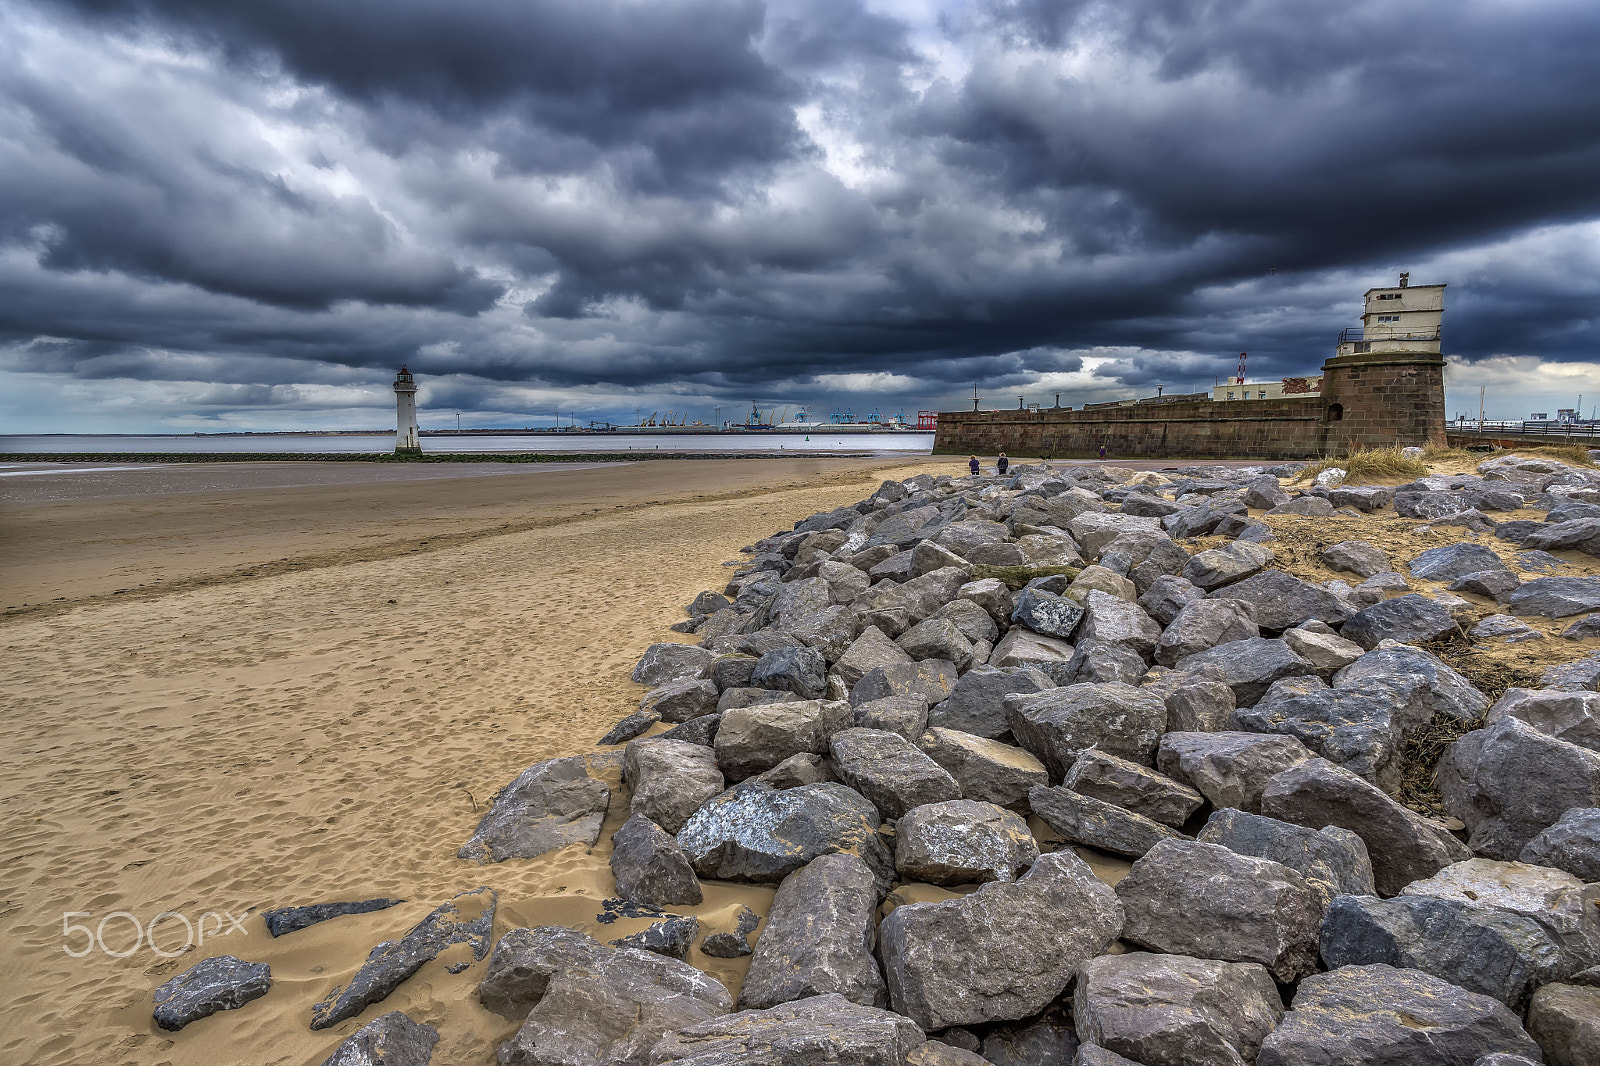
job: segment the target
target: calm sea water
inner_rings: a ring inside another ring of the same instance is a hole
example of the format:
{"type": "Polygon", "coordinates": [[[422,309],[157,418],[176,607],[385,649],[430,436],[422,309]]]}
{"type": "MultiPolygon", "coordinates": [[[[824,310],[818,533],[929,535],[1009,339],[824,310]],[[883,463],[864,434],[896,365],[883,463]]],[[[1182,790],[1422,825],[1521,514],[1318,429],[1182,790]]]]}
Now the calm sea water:
{"type": "MultiPolygon", "coordinates": [[[[613,453],[633,451],[774,452],[784,450],[926,454],[932,451],[933,434],[905,433],[857,434],[804,434],[750,433],[742,434],[625,435],[573,434],[484,436],[475,435],[423,437],[424,453],[504,453],[527,452],[569,453],[613,453]]],[[[393,434],[322,436],[262,434],[237,437],[56,435],[40,436],[0,436],[0,454],[63,452],[259,453],[263,452],[352,453],[390,452],[394,443],[393,434]]]]}

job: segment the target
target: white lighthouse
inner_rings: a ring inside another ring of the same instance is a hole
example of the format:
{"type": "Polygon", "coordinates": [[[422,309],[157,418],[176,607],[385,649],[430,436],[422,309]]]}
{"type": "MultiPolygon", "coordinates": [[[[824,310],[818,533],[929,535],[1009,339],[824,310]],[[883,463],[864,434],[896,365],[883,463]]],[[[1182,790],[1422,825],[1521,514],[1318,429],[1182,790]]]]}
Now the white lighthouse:
{"type": "Polygon", "coordinates": [[[395,454],[421,454],[419,432],[416,417],[415,396],[417,389],[413,376],[403,365],[393,384],[396,400],[397,428],[395,447],[395,454]]]}

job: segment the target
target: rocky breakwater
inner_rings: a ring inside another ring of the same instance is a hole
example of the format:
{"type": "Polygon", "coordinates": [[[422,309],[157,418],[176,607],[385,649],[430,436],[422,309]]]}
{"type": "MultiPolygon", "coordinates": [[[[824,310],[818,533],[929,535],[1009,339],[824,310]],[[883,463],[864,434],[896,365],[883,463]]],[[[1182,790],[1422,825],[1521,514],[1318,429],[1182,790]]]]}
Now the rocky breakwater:
{"type": "MultiPolygon", "coordinates": [[[[654,644],[639,660],[640,706],[602,740],[621,747],[622,792],[605,786],[583,755],[531,766],[505,788],[459,850],[462,863],[534,862],[559,847],[597,844],[607,811],[627,818],[610,843],[618,910],[662,919],[609,945],[559,925],[509,929],[493,941],[494,895],[484,890],[445,904],[318,1005],[313,1025],[356,1017],[446,948],[462,968],[488,956],[477,994],[485,1008],[517,1024],[497,1061],[568,1066],[765,1063],[940,1064],[1475,1066],[1600,1063],[1600,660],[1580,643],[1536,685],[1486,692],[1442,658],[1447,648],[1545,637],[1539,619],[1600,608],[1600,584],[1570,554],[1600,550],[1600,474],[1539,459],[1509,459],[1402,487],[1285,484],[1293,469],[1135,471],[1022,465],[1005,477],[915,477],[754,544],[726,587],[696,596],[678,630],[700,642],[654,644]],[[1450,524],[1452,541],[1410,554],[1338,533],[1340,521],[1389,511],[1404,528],[1450,524]],[[736,929],[704,929],[695,911],[714,882],[773,886],[777,894],[766,917],[744,911],[736,929]],[[1358,579],[1308,577],[1300,550],[1279,559],[1274,514],[1327,525],[1317,564],[1358,579]],[[1437,760],[1438,805],[1408,795],[1424,735],[1452,737],[1437,760]],[[749,955],[748,977],[730,989],[689,962],[749,955]],[[1525,578],[1506,559],[1515,543],[1569,572],[1525,578]],[[1487,512],[1546,512],[1496,525],[1487,512]]],[[[233,958],[163,986],[157,997],[199,1017],[269,994],[268,974],[233,958]]],[[[374,1018],[335,1049],[329,1063],[426,1063],[441,1033],[393,1011],[374,1018]]]]}

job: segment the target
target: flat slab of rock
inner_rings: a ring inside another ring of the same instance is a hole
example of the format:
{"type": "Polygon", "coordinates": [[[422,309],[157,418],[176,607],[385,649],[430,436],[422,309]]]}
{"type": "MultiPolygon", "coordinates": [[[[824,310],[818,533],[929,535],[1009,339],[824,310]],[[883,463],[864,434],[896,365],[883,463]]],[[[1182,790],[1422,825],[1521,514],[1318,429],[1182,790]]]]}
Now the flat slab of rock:
{"type": "Polygon", "coordinates": [[[561,926],[511,930],[498,942],[479,990],[479,999],[489,1011],[523,1021],[516,1034],[499,1048],[498,1061],[506,1066],[539,1066],[556,1062],[645,1063],[654,1045],[674,1030],[724,1015],[733,1006],[731,997],[718,981],[680,961],[650,951],[605,946],[584,934],[561,926]]]}
{"type": "Polygon", "coordinates": [[[1269,781],[1262,795],[1261,814],[1316,829],[1334,825],[1352,831],[1362,839],[1371,858],[1378,894],[1388,897],[1397,894],[1409,883],[1429,876],[1448,865],[1471,857],[1469,850],[1443,827],[1405,808],[1375,786],[1352,773],[1325,760],[1315,757],[1282,772],[1269,781]]]}
{"type": "Polygon", "coordinates": [[[1126,916],[1122,939],[1154,951],[1236,962],[1253,962],[1265,966],[1279,982],[1290,983],[1316,970],[1318,936],[1323,914],[1320,898],[1297,872],[1275,861],[1235,853],[1227,847],[1182,839],[1166,839],[1133,863],[1130,873],[1115,886],[1126,916]]]}
{"type": "Polygon", "coordinates": [[[1158,742],[1167,725],[1165,701],[1122,682],[1083,684],[1048,689],[1038,693],[1008,695],[1003,701],[1012,732],[1018,743],[1042,761],[1053,776],[1062,776],[1083,752],[1092,746],[1146,765],[1152,763],[1158,742]]]}
{"type": "Polygon", "coordinates": [[[1540,1062],[1541,1052],[1510,1010],[1493,998],[1473,993],[1425,973],[1381,965],[1349,966],[1306,978],[1300,985],[1289,1012],[1263,1044],[1255,1066],[1420,1066],[1474,1066],[1481,1057],[1498,1052],[1522,1055],[1540,1062]]]}
{"type": "Polygon", "coordinates": [[[1285,641],[1256,637],[1221,644],[1177,660],[1174,666],[1181,671],[1195,671],[1213,668],[1220,671],[1220,678],[1233,690],[1237,707],[1251,707],[1261,699],[1274,683],[1284,678],[1315,675],[1317,667],[1298,654],[1285,641]]]}
{"type": "Polygon", "coordinates": [[[1423,551],[1410,562],[1408,569],[1414,578],[1442,582],[1450,582],[1472,573],[1495,570],[1507,570],[1506,565],[1495,552],[1485,546],[1469,542],[1458,542],[1423,551]]]}
{"type": "Polygon", "coordinates": [[[263,914],[269,934],[275,938],[342,915],[368,913],[389,908],[406,901],[394,898],[376,898],[362,901],[336,902],[267,910],[263,914]]]}
{"type": "Polygon", "coordinates": [[[1234,542],[1193,555],[1180,576],[1197,587],[1209,592],[1249,576],[1263,569],[1275,557],[1270,549],[1258,544],[1234,542]]]}
{"type": "Polygon", "coordinates": [[[1256,621],[1263,630],[1278,632],[1314,619],[1336,626],[1350,617],[1353,612],[1347,604],[1326,590],[1280,570],[1267,569],[1219,589],[1215,595],[1250,603],[1255,610],[1256,621]]]}
{"type": "Polygon", "coordinates": [[[801,754],[827,754],[832,735],[853,725],[853,711],[844,701],[802,700],[729,709],[723,712],[715,743],[715,761],[728,779],[736,781],[772,768],[790,757],[801,754]]]}
{"type": "Polygon", "coordinates": [[[1277,988],[1264,966],[1179,955],[1133,952],[1099,957],[1085,964],[1073,994],[1074,1017],[1085,1050],[1102,1049],[1105,1057],[1080,1053],[1079,1066],[1132,1063],[1142,1066],[1233,1066],[1254,1061],[1261,1044],[1285,1013],[1277,988]]]}
{"type": "Polygon", "coordinates": [[[1049,776],[1043,763],[1022,748],[956,730],[934,726],[917,739],[917,746],[955,779],[964,798],[993,804],[1010,809],[1026,812],[1028,791],[1034,786],[1048,784],[1049,776]]]}
{"type": "Polygon", "coordinates": [[[1236,731],[1212,732],[1171,732],[1162,737],[1158,754],[1158,766],[1163,773],[1196,789],[1218,809],[1233,808],[1254,814],[1261,812],[1261,796],[1269,781],[1280,772],[1314,757],[1313,753],[1294,737],[1236,731]]]}
{"type": "Polygon", "coordinates": [[[762,1009],[805,998],[836,993],[857,1004],[879,1007],[887,1006],[886,987],[873,954],[876,941],[876,911],[881,895],[875,875],[856,855],[832,854],[818,857],[785,878],[778,888],[739,994],[739,1010],[762,1009]]]}
{"type": "Polygon", "coordinates": [[[433,1049],[440,1038],[434,1026],[416,1022],[402,1012],[394,1011],[380,1016],[359,1029],[340,1044],[320,1066],[429,1066],[433,1049]]]}
{"type": "Polygon", "coordinates": [[[954,778],[941,766],[901,735],[880,730],[853,728],[836,733],[831,740],[832,766],[838,778],[872,802],[885,817],[897,819],[910,809],[925,804],[960,798],[961,791],[954,778]]]}
{"type": "Polygon", "coordinates": [[[1323,911],[1338,895],[1373,895],[1375,891],[1373,870],[1365,845],[1358,835],[1334,825],[1317,830],[1233,809],[1222,809],[1214,812],[1197,838],[1201,842],[1220,845],[1238,853],[1272,860],[1295,870],[1305,878],[1308,886],[1319,895],[1323,911]]]}
{"type": "Polygon", "coordinates": [[[1162,824],[1178,828],[1204,803],[1204,797],[1192,788],[1146,767],[1096,749],[1090,749],[1082,754],[1069,770],[1063,781],[1063,787],[1085,796],[1111,803],[1162,824]]]}
{"type": "Polygon", "coordinates": [[[632,673],[632,681],[654,688],[682,678],[700,678],[707,675],[716,655],[708,649],[695,645],[671,643],[656,643],[648,648],[632,673]]]}
{"type": "Polygon", "coordinates": [[[1426,972],[1467,990],[1495,997],[1520,1015],[1535,987],[1562,974],[1563,950],[1535,919],[1486,906],[1428,896],[1402,895],[1386,900],[1370,896],[1339,896],[1331,905],[1321,931],[1320,952],[1329,968],[1379,963],[1426,972]]]}
{"type": "Polygon", "coordinates": [[[264,963],[253,963],[226,955],[206,959],[161,985],[155,990],[153,1018],[160,1029],[178,1031],[193,1022],[221,1011],[237,1009],[266,994],[271,988],[270,966],[264,963]]]}
{"type": "Polygon", "coordinates": [[[514,858],[532,858],[577,842],[592,846],[598,838],[610,798],[609,787],[588,775],[585,760],[579,756],[541,762],[527,769],[495,796],[491,808],[480,822],[473,836],[460,848],[457,857],[482,864],[514,858]]]}
{"type": "Polygon", "coordinates": [[[1600,609],[1600,577],[1539,577],[1524,583],[1511,593],[1509,600],[1509,613],[1521,616],[1540,616],[1556,618],[1586,613],[1600,609]]]}
{"type": "Polygon", "coordinates": [[[698,1066],[733,1066],[740,1063],[796,1064],[829,1063],[852,1066],[903,1066],[911,1052],[926,1041],[924,1033],[911,1020],[894,1013],[853,1003],[840,995],[832,994],[793,1001],[765,1010],[741,1011],[682,1028],[663,1037],[648,1056],[650,1066],[691,1059],[698,1066]]]}
{"type": "Polygon", "coordinates": [[[877,830],[882,821],[876,807],[852,789],[838,783],[821,783],[778,791],[759,785],[739,786],[713,799],[698,810],[678,834],[678,841],[701,878],[774,884],[821,855],[839,852],[857,854],[887,885],[893,876],[893,859],[877,830]]]}
{"type": "Polygon", "coordinates": [[[640,815],[633,815],[612,837],[613,849],[609,864],[616,882],[617,894],[623,898],[659,907],[680,905],[693,906],[702,902],[703,892],[688,859],[673,837],[653,822],[640,815]]]}
{"type": "Polygon", "coordinates": [[[333,988],[325,999],[314,1006],[310,1028],[319,1031],[362,1013],[367,1007],[387,997],[398,986],[451,945],[461,943],[469,945],[475,960],[481,960],[489,952],[497,897],[495,891],[485,887],[459,894],[430,913],[402,938],[377,944],[346,986],[333,988]]]}
{"type": "Polygon", "coordinates": [[[931,659],[875,668],[865,674],[849,691],[850,703],[856,705],[893,696],[915,696],[926,700],[931,706],[942,702],[951,695],[959,677],[956,665],[947,661],[931,659]]]}
{"type": "Polygon", "coordinates": [[[1406,643],[1427,643],[1446,639],[1459,630],[1459,625],[1446,607],[1420,594],[1413,593],[1376,603],[1363,609],[1347,620],[1341,628],[1341,635],[1369,650],[1375,649],[1382,640],[1391,639],[1406,643]]]}
{"type": "Polygon", "coordinates": [[[1076,793],[1067,788],[1037,787],[1030,791],[1029,800],[1032,810],[1065,840],[1130,858],[1139,858],[1161,841],[1181,836],[1177,831],[1119,806],[1076,793]]]}
{"type": "Polygon", "coordinates": [[[991,803],[962,799],[921,805],[907,812],[895,826],[895,864],[902,879],[940,885],[952,885],[1013,880],[1039,857],[1038,848],[1024,820],[1017,814],[991,803]]]}
{"type": "Polygon", "coordinates": [[[1029,1017],[1063,993],[1080,965],[1104,951],[1121,932],[1124,914],[1114,892],[1096,878],[1088,865],[1070,851],[1041,856],[1026,876],[1015,882],[991,882],[966,897],[937,903],[921,903],[898,907],[879,925],[879,953],[895,1010],[928,1030],[1029,1017]]]}

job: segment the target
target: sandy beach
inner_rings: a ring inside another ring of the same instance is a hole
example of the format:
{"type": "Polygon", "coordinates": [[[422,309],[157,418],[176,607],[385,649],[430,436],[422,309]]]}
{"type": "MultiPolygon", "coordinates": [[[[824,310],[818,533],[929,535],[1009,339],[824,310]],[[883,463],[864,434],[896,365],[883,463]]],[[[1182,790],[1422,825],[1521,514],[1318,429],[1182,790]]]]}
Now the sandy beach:
{"type": "MultiPolygon", "coordinates": [[[[596,922],[611,888],[607,841],[627,810],[618,802],[597,846],[479,868],[455,857],[494,792],[532,762],[586,751],[643,693],[627,676],[649,642],[685,638],[667,631],[697,591],[722,586],[739,547],[811,513],[858,500],[885,477],[958,469],[956,460],[895,458],[662,463],[283,487],[261,466],[200,470],[210,484],[174,482],[150,492],[139,470],[103,475],[101,488],[32,493],[57,499],[8,500],[4,511],[5,605],[6,710],[0,722],[0,1061],[11,1063],[317,1064],[362,1021],[396,1008],[440,1028],[436,1064],[486,1063],[514,1027],[476,1003],[482,965],[452,976],[438,959],[361,1017],[320,1033],[308,1030],[311,1005],[353,973],[376,942],[398,936],[452,894],[487,884],[500,892],[495,929],[562,923],[610,940],[645,927],[646,921],[596,922]],[[270,963],[275,986],[266,998],[167,1034],[151,1023],[151,991],[170,976],[215,953],[270,963]],[[393,909],[338,919],[273,940],[258,913],[268,907],[385,896],[408,900],[393,909]],[[203,928],[232,930],[181,956],[186,928],[210,911],[203,928]],[[62,935],[65,921],[100,931],[103,944],[78,959],[86,934],[62,935]],[[133,949],[134,927],[166,912],[153,938],[133,949]]],[[[740,902],[764,911],[772,890],[710,885],[698,913],[711,929],[731,928],[740,902]]],[[[736,988],[744,963],[703,957],[690,959],[736,988]]]]}

